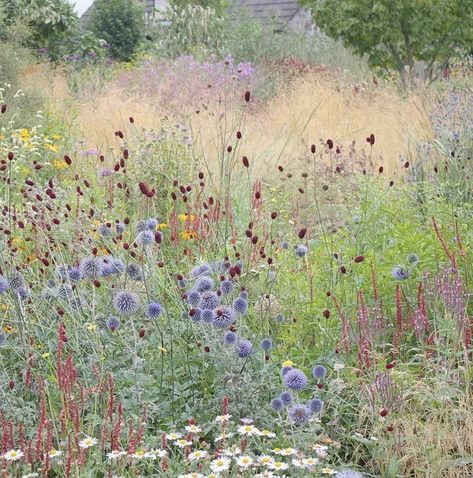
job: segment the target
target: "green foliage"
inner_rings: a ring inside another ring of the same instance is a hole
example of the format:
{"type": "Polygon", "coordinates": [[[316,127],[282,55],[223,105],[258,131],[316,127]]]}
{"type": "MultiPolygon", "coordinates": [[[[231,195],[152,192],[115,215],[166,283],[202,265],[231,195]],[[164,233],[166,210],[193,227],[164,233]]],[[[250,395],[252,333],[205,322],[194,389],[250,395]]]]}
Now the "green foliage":
{"type": "Polygon", "coordinates": [[[137,0],[95,0],[91,15],[90,22],[87,26],[98,38],[102,38],[110,44],[110,51],[112,56],[117,59],[124,61],[129,61],[135,52],[143,36],[144,24],[144,13],[142,5],[137,0]]]}
{"type": "Polygon", "coordinates": [[[384,70],[397,70],[403,82],[407,83],[413,78],[416,60],[425,62],[427,78],[433,79],[440,69],[446,66],[455,53],[470,46],[473,38],[473,3],[460,0],[347,0],[342,2],[338,0],[304,0],[305,5],[312,9],[315,22],[320,29],[333,38],[342,40],[346,46],[351,48],[359,55],[366,56],[372,67],[384,70]]]}

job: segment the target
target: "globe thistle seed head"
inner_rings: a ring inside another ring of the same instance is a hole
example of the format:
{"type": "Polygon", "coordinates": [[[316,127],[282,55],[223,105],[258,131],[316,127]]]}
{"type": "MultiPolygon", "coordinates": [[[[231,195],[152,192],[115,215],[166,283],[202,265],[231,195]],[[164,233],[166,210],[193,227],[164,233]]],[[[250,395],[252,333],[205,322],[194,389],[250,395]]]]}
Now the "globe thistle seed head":
{"type": "Polygon", "coordinates": [[[238,357],[242,358],[246,358],[247,357],[251,354],[253,346],[251,342],[250,341],[246,339],[241,339],[237,345],[237,353],[238,357]]]}
{"type": "Polygon", "coordinates": [[[346,470],[341,470],[337,472],[336,476],[338,477],[336,478],[363,478],[363,476],[362,474],[358,472],[353,470],[345,469],[346,470]]]}
{"type": "Polygon", "coordinates": [[[146,230],[154,232],[158,224],[158,220],[155,218],[149,218],[145,220],[145,226],[146,230]]]}
{"type": "Polygon", "coordinates": [[[144,230],[146,231],[142,231],[137,235],[136,239],[136,243],[142,246],[147,246],[153,243],[154,241],[154,234],[149,230],[144,230]]]}
{"type": "Polygon", "coordinates": [[[45,288],[41,293],[41,298],[46,301],[50,302],[57,298],[55,291],[49,288],[45,288]]]}
{"type": "Polygon", "coordinates": [[[0,347],[4,345],[5,345],[7,338],[6,334],[2,332],[0,332],[0,347]]]}
{"type": "Polygon", "coordinates": [[[320,413],[323,409],[323,401],[318,398],[314,398],[308,401],[308,408],[312,414],[320,413]]]}
{"type": "Polygon", "coordinates": [[[139,265],[135,264],[131,264],[126,267],[126,273],[129,278],[134,281],[143,281],[144,279],[144,275],[143,268],[139,265]]]}
{"type": "Polygon", "coordinates": [[[247,313],[248,309],[248,302],[244,299],[240,297],[239,297],[234,300],[233,304],[233,308],[238,315],[244,315],[247,313]]]}
{"type": "Polygon", "coordinates": [[[89,257],[81,260],[80,264],[80,268],[81,276],[83,277],[94,278],[92,279],[98,278],[102,276],[103,268],[103,263],[102,259],[94,257],[89,257]]]}
{"type": "Polygon", "coordinates": [[[286,407],[292,404],[293,400],[292,394],[290,392],[286,391],[286,392],[281,393],[279,397],[283,404],[286,407]]]}
{"type": "Polygon", "coordinates": [[[302,244],[300,244],[296,247],[295,252],[296,256],[300,258],[302,258],[306,256],[308,252],[308,248],[304,245],[302,244]]]}
{"type": "Polygon", "coordinates": [[[215,316],[215,312],[212,310],[207,309],[203,309],[202,316],[202,321],[205,323],[211,323],[213,320],[215,316]]]}
{"type": "Polygon", "coordinates": [[[284,405],[281,399],[278,397],[279,398],[274,398],[271,402],[271,407],[273,411],[277,412],[283,409],[284,407],[284,405]]]}
{"type": "Polygon", "coordinates": [[[9,283],[8,279],[2,276],[0,276],[0,294],[2,294],[6,292],[9,288],[9,283]]]}
{"type": "Polygon", "coordinates": [[[198,308],[194,308],[192,314],[189,313],[189,316],[193,322],[201,322],[203,313],[202,309],[198,308]]]}
{"type": "Polygon", "coordinates": [[[419,262],[419,258],[415,253],[411,253],[407,255],[407,261],[410,265],[414,265],[418,263],[419,262]]]}
{"type": "Polygon", "coordinates": [[[115,274],[119,274],[124,272],[126,268],[125,264],[124,263],[121,259],[116,258],[112,258],[111,263],[113,269],[113,273],[115,274]]]}
{"type": "Polygon", "coordinates": [[[293,368],[283,375],[283,381],[287,388],[297,391],[304,389],[307,385],[308,381],[303,371],[293,368]]]}
{"type": "Polygon", "coordinates": [[[113,299],[113,305],[116,311],[121,315],[126,316],[131,315],[138,311],[140,303],[138,295],[132,292],[125,291],[121,291],[116,294],[113,299]]]}
{"type": "Polygon", "coordinates": [[[261,340],[260,344],[263,350],[268,351],[272,349],[273,345],[272,340],[269,338],[265,338],[261,340]]]}
{"type": "Polygon", "coordinates": [[[101,224],[98,228],[98,233],[99,233],[101,237],[105,238],[107,237],[111,237],[113,234],[111,227],[109,227],[105,224],[101,224]]]}
{"type": "Polygon", "coordinates": [[[201,293],[212,290],[214,287],[214,282],[212,278],[204,276],[197,281],[194,287],[194,289],[201,293]]]}
{"type": "Polygon", "coordinates": [[[217,308],[220,304],[220,297],[215,292],[211,291],[207,291],[202,294],[201,298],[200,307],[205,310],[212,310],[217,308]]]}
{"type": "Polygon", "coordinates": [[[315,379],[321,379],[325,378],[327,374],[327,369],[322,365],[318,364],[314,366],[312,370],[312,374],[315,379]]]}
{"type": "Polygon", "coordinates": [[[223,329],[228,327],[234,323],[236,319],[236,315],[232,309],[228,307],[224,307],[214,310],[214,317],[212,323],[214,327],[223,329]]]}
{"type": "Polygon", "coordinates": [[[24,279],[22,274],[18,272],[15,272],[11,274],[11,275],[8,279],[9,284],[9,288],[15,291],[16,291],[21,288],[24,287],[24,279]]]}
{"type": "Polygon", "coordinates": [[[73,296],[73,290],[71,286],[67,284],[63,284],[58,287],[56,291],[56,296],[61,299],[66,300],[73,296]]]}
{"type": "Polygon", "coordinates": [[[310,412],[307,407],[301,404],[296,404],[290,408],[288,414],[291,419],[295,425],[302,425],[308,422],[310,416],[310,412]]]}
{"type": "Polygon", "coordinates": [[[112,332],[116,331],[120,326],[120,322],[118,318],[114,316],[112,316],[107,320],[106,325],[107,329],[111,331],[112,332]]]}
{"type": "Polygon", "coordinates": [[[223,295],[227,295],[233,292],[234,288],[234,284],[231,280],[225,279],[227,280],[223,280],[220,284],[220,289],[223,295]]]}
{"type": "Polygon", "coordinates": [[[245,290],[244,290],[240,292],[239,297],[244,300],[247,300],[248,298],[248,292],[245,290]]]}
{"type": "Polygon", "coordinates": [[[187,299],[186,299],[188,304],[194,307],[198,307],[201,302],[201,296],[199,292],[195,290],[190,290],[187,294],[187,299]]]}
{"type": "Polygon", "coordinates": [[[68,272],[68,279],[72,282],[78,282],[82,279],[82,275],[81,271],[79,267],[71,267],[68,272]]]}
{"type": "Polygon", "coordinates": [[[126,225],[122,222],[120,222],[116,224],[115,229],[117,235],[121,235],[125,232],[126,228],[126,225]]]}
{"type": "Polygon", "coordinates": [[[63,265],[58,265],[55,269],[55,276],[60,279],[65,280],[68,278],[68,270],[67,266],[63,265]]]}
{"type": "Polygon", "coordinates": [[[192,269],[190,274],[192,278],[197,278],[203,275],[211,274],[212,270],[210,265],[206,263],[197,266],[192,269]]]}
{"type": "Polygon", "coordinates": [[[227,345],[234,345],[237,341],[238,338],[236,333],[235,333],[231,331],[227,331],[224,336],[224,343],[227,345]]]}
{"type": "Polygon", "coordinates": [[[391,275],[392,273],[393,278],[400,281],[408,279],[410,276],[410,272],[406,269],[405,269],[401,266],[395,266],[392,270],[391,275]]]}
{"type": "Polygon", "coordinates": [[[155,302],[152,302],[148,304],[147,310],[147,314],[149,318],[156,319],[160,316],[163,310],[163,306],[159,303],[155,302]]]}

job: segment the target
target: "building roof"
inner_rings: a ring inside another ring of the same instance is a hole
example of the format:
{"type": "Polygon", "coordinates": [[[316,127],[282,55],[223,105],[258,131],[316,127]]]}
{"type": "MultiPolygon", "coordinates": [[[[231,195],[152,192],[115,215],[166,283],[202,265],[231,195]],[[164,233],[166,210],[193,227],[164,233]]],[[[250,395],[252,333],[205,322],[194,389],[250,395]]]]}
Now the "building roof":
{"type": "Polygon", "coordinates": [[[282,23],[289,23],[302,8],[299,4],[297,0],[236,0],[233,9],[246,9],[256,17],[263,22],[270,20],[280,21],[282,23]]]}

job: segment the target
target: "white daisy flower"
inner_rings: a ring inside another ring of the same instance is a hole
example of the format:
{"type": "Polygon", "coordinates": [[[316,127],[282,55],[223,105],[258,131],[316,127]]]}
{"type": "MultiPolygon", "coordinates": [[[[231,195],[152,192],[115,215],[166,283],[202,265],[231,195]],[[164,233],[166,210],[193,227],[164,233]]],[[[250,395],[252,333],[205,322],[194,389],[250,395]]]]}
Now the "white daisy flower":
{"type": "Polygon", "coordinates": [[[260,465],[265,466],[270,466],[274,461],[274,460],[271,456],[267,455],[263,455],[259,457],[258,461],[260,465]]]}
{"type": "Polygon", "coordinates": [[[298,468],[300,468],[304,467],[303,462],[301,460],[294,458],[291,461],[292,465],[298,468]]]}
{"type": "Polygon", "coordinates": [[[258,435],[263,437],[272,438],[276,437],[276,435],[275,433],[265,429],[258,432],[258,435]]]}
{"type": "Polygon", "coordinates": [[[191,433],[200,433],[202,430],[202,428],[196,425],[189,425],[185,427],[186,431],[190,432],[191,433]]]}
{"type": "Polygon", "coordinates": [[[229,414],[224,414],[226,415],[221,415],[216,417],[215,420],[216,423],[225,423],[229,421],[230,421],[231,415],[229,414]]]}
{"type": "Polygon", "coordinates": [[[289,468],[289,465],[286,463],[278,461],[274,461],[270,466],[271,469],[280,471],[281,470],[285,470],[289,468]]]}
{"type": "Polygon", "coordinates": [[[20,459],[24,456],[24,454],[20,449],[16,450],[12,449],[13,450],[10,450],[4,454],[3,453],[3,458],[8,461],[16,461],[20,459]]]}
{"type": "Polygon", "coordinates": [[[335,362],[333,367],[336,372],[337,370],[337,372],[345,368],[345,365],[343,363],[339,362],[335,362]]]}
{"type": "Polygon", "coordinates": [[[50,458],[54,458],[62,455],[63,452],[59,450],[53,449],[51,450],[50,450],[48,454],[50,458]]]}
{"type": "Polygon", "coordinates": [[[182,433],[176,432],[170,432],[172,433],[167,433],[166,436],[167,439],[173,441],[180,439],[182,437],[182,433]]]}
{"type": "Polygon", "coordinates": [[[110,451],[112,452],[107,453],[107,458],[110,460],[114,460],[118,459],[123,456],[127,455],[127,452],[123,451],[115,450],[110,451]]]}
{"type": "Polygon", "coordinates": [[[245,424],[247,425],[242,425],[238,427],[238,430],[237,430],[240,435],[254,436],[258,434],[260,432],[259,431],[254,425],[250,424],[245,424]]]}
{"type": "Polygon", "coordinates": [[[130,456],[135,459],[140,459],[145,458],[146,452],[146,450],[141,449],[136,451],[130,456]]]}
{"type": "Polygon", "coordinates": [[[79,442],[79,447],[85,449],[90,448],[98,443],[98,440],[95,438],[90,437],[86,436],[86,438],[85,438],[79,442]]]}
{"type": "Polygon", "coordinates": [[[156,457],[162,458],[166,456],[167,455],[167,451],[163,449],[153,449],[152,452],[156,457]]]}
{"type": "Polygon", "coordinates": [[[234,444],[231,448],[227,448],[222,450],[222,455],[225,456],[234,457],[240,455],[242,452],[242,450],[238,447],[235,445],[234,444]]]}
{"type": "Polygon", "coordinates": [[[234,436],[234,433],[224,433],[219,435],[215,438],[215,442],[222,441],[222,440],[230,438],[234,436]]]}
{"type": "Polygon", "coordinates": [[[297,450],[293,448],[284,448],[286,449],[281,449],[278,454],[282,456],[290,456],[295,455],[297,454],[297,450]]]}
{"type": "Polygon", "coordinates": [[[321,469],[322,474],[329,475],[335,475],[337,473],[334,469],[327,467],[321,469]]]}
{"type": "Polygon", "coordinates": [[[188,455],[188,459],[191,461],[195,461],[203,459],[207,457],[208,456],[208,452],[203,450],[196,450],[188,455]]]}
{"type": "Polygon", "coordinates": [[[311,467],[317,465],[319,462],[320,461],[316,458],[309,457],[302,460],[303,465],[306,467],[311,467]]]}
{"type": "Polygon", "coordinates": [[[280,476],[278,475],[274,475],[272,471],[266,470],[262,472],[255,475],[255,478],[275,478],[280,476]]]}
{"type": "Polygon", "coordinates": [[[185,439],[180,439],[175,441],[174,440],[174,444],[179,447],[182,448],[192,445],[192,442],[189,441],[185,439]]]}
{"type": "Polygon", "coordinates": [[[210,468],[213,472],[217,473],[221,472],[226,471],[229,469],[231,462],[230,458],[225,457],[221,457],[212,461],[210,464],[210,468]]]}
{"type": "Polygon", "coordinates": [[[254,461],[253,460],[250,456],[246,455],[242,456],[240,456],[237,460],[237,465],[242,468],[247,468],[252,465],[254,461]]]}

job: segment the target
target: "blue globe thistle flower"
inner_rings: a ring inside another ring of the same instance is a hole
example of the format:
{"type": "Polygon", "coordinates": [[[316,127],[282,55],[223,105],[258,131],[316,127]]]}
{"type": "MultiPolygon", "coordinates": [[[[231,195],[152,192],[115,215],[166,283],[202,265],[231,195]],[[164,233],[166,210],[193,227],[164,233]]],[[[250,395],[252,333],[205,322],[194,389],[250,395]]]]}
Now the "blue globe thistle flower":
{"type": "Polygon", "coordinates": [[[54,291],[48,288],[45,288],[41,293],[41,298],[49,302],[54,301],[52,300],[56,299],[56,295],[54,291]]]}
{"type": "Polygon", "coordinates": [[[213,263],[210,265],[212,271],[218,274],[223,274],[230,266],[228,262],[222,261],[217,261],[213,263]]]}
{"type": "Polygon", "coordinates": [[[323,405],[324,405],[323,401],[318,398],[314,398],[310,400],[309,401],[307,405],[310,412],[314,414],[316,413],[320,413],[323,409],[323,405]]]}
{"type": "Polygon", "coordinates": [[[193,278],[197,278],[201,276],[202,275],[211,274],[212,270],[210,265],[206,263],[197,266],[192,269],[190,274],[193,278]]]}
{"type": "Polygon", "coordinates": [[[107,320],[106,325],[106,327],[111,331],[113,332],[119,328],[120,326],[120,322],[118,318],[114,316],[112,316],[107,320]]]}
{"type": "Polygon", "coordinates": [[[1,334],[0,332],[0,347],[4,345],[6,342],[7,338],[6,334],[2,332],[1,334]]]}
{"type": "Polygon", "coordinates": [[[265,338],[261,340],[260,344],[263,350],[267,351],[272,349],[273,345],[272,340],[269,338],[265,338]]]}
{"type": "Polygon", "coordinates": [[[286,407],[292,404],[293,400],[292,394],[290,392],[286,391],[282,393],[281,393],[279,397],[283,404],[286,407]]]}
{"type": "Polygon", "coordinates": [[[193,311],[192,316],[189,312],[189,316],[193,322],[201,322],[203,313],[202,309],[198,308],[194,308],[193,311]]]}
{"type": "Polygon", "coordinates": [[[247,300],[248,298],[248,292],[245,290],[244,290],[240,292],[239,297],[242,299],[247,300]]]}
{"type": "Polygon", "coordinates": [[[154,232],[158,224],[158,220],[155,218],[149,218],[145,220],[145,227],[148,231],[152,231],[154,232]]]}
{"type": "Polygon", "coordinates": [[[117,235],[121,235],[125,232],[126,228],[126,225],[122,222],[118,222],[115,227],[116,233],[117,235]]]}
{"type": "Polygon", "coordinates": [[[407,262],[412,265],[416,264],[419,262],[419,258],[415,253],[411,253],[407,255],[407,262]]]}
{"type": "Polygon", "coordinates": [[[238,357],[242,358],[246,358],[247,357],[251,354],[253,346],[251,342],[250,341],[246,339],[241,339],[237,345],[237,353],[238,357]]]}
{"type": "Polygon", "coordinates": [[[114,268],[112,264],[104,261],[103,265],[102,276],[103,277],[105,278],[111,276],[114,272],[114,268]]]}
{"type": "Polygon", "coordinates": [[[220,305],[220,298],[217,294],[216,292],[211,291],[207,291],[202,294],[201,298],[200,307],[205,310],[212,310],[216,308],[220,305]]]}
{"type": "Polygon", "coordinates": [[[135,228],[137,233],[139,233],[147,229],[146,226],[146,221],[142,220],[137,223],[135,228]]]}
{"type": "Polygon", "coordinates": [[[25,287],[21,287],[16,290],[17,295],[20,300],[25,300],[30,294],[30,290],[25,287]]]}
{"type": "Polygon", "coordinates": [[[111,237],[113,235],[112,230],[112,229],[105,224],[101,224],[98,228],[98,232],[103,238],[107,237],[111,237]]]}
{"type": "Polygon", "coordinates": [[[234,345],[237,341],[238,338],[236,333],[235,333],[231,331],[227,331],[224,336],[224,343],[227,345],[234,345]]]}
{"type": "Polygon", "coordinates": [[[233,304],[233,308],[238,315],[244,315],[247,313],[248,309],[248,302],[244,299],[240,297],[239,297],[234,300],[233,304]]]}
{"type": "Polygon", "coordinates": [[[163,306],[159,303],[155,302],[151,302],[150,304],[149,302],[147,309],[147,313],[148,317],[154,319],[158,318],[161,314],[163,310],[163,306]]]}
{"type": "Polygon", "coordinates": [[[64,265],[57,265],[55,269],[55,276],[59,278],[60,279],[64,280],[68,278],[68,267],[64,265]]]}
{"type": "Polygon", "coordinates": [[[213,320],[215,316],[215,314],[214,310],[207,309],[203,309],[202,316],[202,321],[205,323],[211,323],[213,320]]]}
{"type": "Polygon", "coordinates": [[[186,299],[188,304],[194,307],[200,306],[199,305],[201,301],[201,295],[195,290],[191,290],[187,293],[187,297],[186,299]]]}
{"type": "Polygon", "coordinates": [[[85,308],[85,304],[83,300],[79,297],[75,297],[71,299],[70,300],[69,302],[72,309],[77,311],[85,308]]]}
{"type": "Polygon", "coordinates": [[[286,250],[290,249],[289,248],[289,243],[286,241],[282,241],[281,244],[281,249],[286,250]]]}
{"type": "Polygon", "coordinates": [[[187,286],[187,280],[183,278],[184,279],[179,279],[178,282],[178,287],[182,289],[186,288],[187,286]]]}
{"type": "Polygon", "coordinates": [[[224,308],[219,308],[214,311],[214,318],[211,323],[217,328],[227,328],[235,322],[236,318],[234,311],[228,307],[222,307],[224,308]]]}
{"type": "Polygon", "coordinates": [[[124,272],[126,268],[125,264],[124,263],[121,259],[116,258],[112,258],[111,263],[111,264],[113,268],[113,273],[115,273],[119,274],[124,272]]]}
{"type": "Polygon", "coordinates": [[[291,366],[286,366],[281,368],[281,373],[283,376],[288,372],[292,370],[294,368],[291,366]]]}
{"type": "Polygon", "coordinates": [[[96,278],[101,277],[103,270],[103,260],[95,257],[89,257],[81,260],[80,265],[80,272],[82,277],[96,278]]]}
{"type": "Polygon", "coordinates": [[[227,295],[233,292],[234,288],[234,284],[231,280],[225,279],[227,280],[223,280],[220,284],[220,291],[223,293],[221,294],[227,295]]]}
{"type": "Polygon", "coordinates": [[[308,248],[304,245],[302,244],[300,244],[296,247],[295,252],[296,256],[300,258],[302,258],[306,256],[308,252],[308,248]]]}
{"type": "Polygon", "coordinates": [[[56,296],[61,299],[67,299],[73,296],[73,290],[71,286],[67,284],[63,284],[58,287],[56,292],[56,296]]]}
{"type": "Polygon", "coordinates": [[[276,321],[279,323],[283,323],[285,322],[285,318],[282,314],[278,314],[276,318],[276,321]]]}
{"type": "Polygon", "coordinates": [[[279,398],[274,398],[271,402],[271,406],[272,410],[277,412],[283,409],[284,407],[284,405],[281,399],[279,398]]]}
{"type": "Polygon", "coordinates": [[[15,272],[11,274],[11,275],[8,279],[9,284],[9,288],[15,291],[16,291],[21,288],[24,287],[24,279],[21,273],[17,272],[15,272]]]}
{"type": "Polygon", "coordinates": [[[298,369],[293,368],[283,375],[283,379],[284,383],[288,388],[296,391],[300,391],[306,387],[308,382],[307,378],[303,372],[298,369]]]}
{"type": "Polygon", "coordinates": [[[310,412],[306,406],[299,404],[297,404],[292,407],[289,410],[288,414],[291,419],[295,425],[301,425],[307,423],[310,417],[310,412]]]}
{"type": "Polygon", "coordinates": [[[347,470],[342,470],[337,472],[336,476],[338,477],[336,478],[363,478],[363,475],[360,473],[353,470],[351,470],[345,469],[347,470]]]}
{"type": "Polygon", "coordinates": [[[410,272],[406,269],[405,269],[401,266],[395,266],[392,270],[391,275],[392,273],[393,278],[397,280],[405,280],[409,278],[410,276],[410,272]]]}
{"type": "Polygon", "coordinates": [[[126,267],[126,273],[131,280],[136,281],[143,281],[144,279],[144,275],[143,268],[140,266],[136,264],[131,264],[126,267]]]}
{"type": "Polygon", "coordinates": [[[8,279],[2,276],[0,276],[0,294],[5,293],[9,288],[9,283],[8,279]]]}
{"type": "Polygon", "coordinates": [[[327,369],[322,365],[318,364],[319,365],[315,365],[312,370],[313,377],[316,379],[322,379],[326,377],[327,373],[327,369]]]}
{"type": "Polygon", "coordinates": [[[194,287],[197,291],[201,293],[212,290],[214,287],[214,282],[212,278],[204,276],[197,281],[194,287]]]}
{"type": "Polygon", "coordinates": [[[142,246],[147,246],[153,243],[154,239],[154,235],[151,231],[147,230],[146,230],[139,233],[136,238],[136,243],[142,246]]]}
{"type": "Polygon", "coordinates": [[[49,279],[46,284],[48,286],[46,287],[54,288],[56,286],[56,282],[52,279],[49,279]]]}
{"type": "Polygon", "coordinates": [[[113,305],[116,311],[120,314],[125,316],[134,314],[139,309],[140,301],[138,295],[132,292],[125,291],[121,291],[116,294],[113,299],[113,305]]]}
{"type": "Polygon", "coordinates": [[[72,282],[79,282],[82,278],[82,273],[79,267],[71,267],[68,272],[68,279],[72,282]]]}

